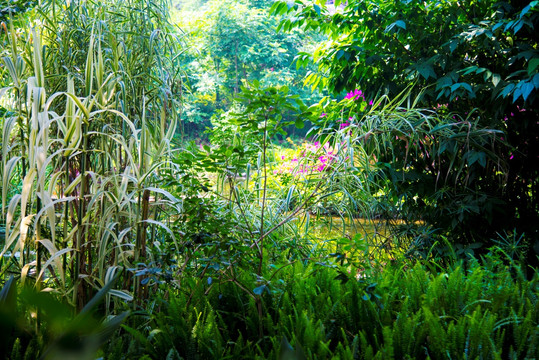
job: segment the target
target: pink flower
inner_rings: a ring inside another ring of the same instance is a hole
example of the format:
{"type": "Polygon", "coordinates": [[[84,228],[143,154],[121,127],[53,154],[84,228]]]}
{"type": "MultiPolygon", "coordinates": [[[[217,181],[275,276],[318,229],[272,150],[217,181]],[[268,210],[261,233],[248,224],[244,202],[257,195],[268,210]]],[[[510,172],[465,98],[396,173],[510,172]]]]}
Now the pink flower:
{"type": "Polygon", "coordinates": [[[369,106],[372,106],[373,104],[373,100],[370,100],[369,102],[369,106]]]}
{"type": "Polygon", "coordinates": [[[322,113],[320,116],[320,118],[326,117],[328,115],[326,113],[322,113]]]}
{"type": "Polygon", "coordinates": [[[281,160],[285,160],[285,156],[283,156],[285,155],[281,156],[281,160]]]}
{"type": "Polygon", "coordinates": [[[269,70],[273,72],[274,71],[274,67],[271,67],[269,70]]]}
{"type": "Polygon", "coordinates": [[[362,98],[363,98],[364,101],[365,99],[364,95],[361,90],[355,89],[355,90],[348,93],[347,94],[345,97],[345,99],[359,100],[357,99],[362,98]]]}

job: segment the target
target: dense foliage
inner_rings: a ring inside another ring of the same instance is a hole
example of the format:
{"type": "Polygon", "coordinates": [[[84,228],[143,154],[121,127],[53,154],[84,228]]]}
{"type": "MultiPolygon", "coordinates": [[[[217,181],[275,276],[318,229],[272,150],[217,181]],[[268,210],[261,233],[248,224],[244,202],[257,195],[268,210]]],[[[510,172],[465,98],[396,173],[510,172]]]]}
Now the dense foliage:
{"type": "MultiPolygon", "coordinates": [[[[538,138],[538,114],[539,64],[537,28],[539,3],[535,1],[472,1],[465,4],[458,1],[435,1],[423,2],[335,1],[334,6],[298,1],[292,4],[277,1],[272,8],[274,13],[293,13],[292,17],[281,22],[282,29],[317,29],[327,34],[330,40],[322,44],[313,54],[306,53],[297,55],[298,66],[313,60],[321,71],[306,77],[306,83],[316,87],[327,87],[337,92],[359,88],[370,96],[381,92],[394,97],[413,84],[421,90],[417,100],[421,106],[454,113],[456,126],[468,127],[472,135],[475,129],[498,131],[501,142],[489,149],[465,143],[438,144],[441,166],[447,169],[455,165],[455,152],[459,152],[468,165],[476,164],[463,182],[454,181],[457,191],[433,185],[439,183],[440,173],[427,164],[414,170],[420,170],[421,186],[460,205],[460,209],[450,210],[451,220],[442,212],[434,224],[458,243],[469,237],[494,238],[496,234],[516,228],[530,237],[530,261],[534,261],[539,249],[536,238],[538,205],[537,188],[539,155],[534,144],[538,138]],[[454,226],[456,219],[477,224],[479,217],[486,228],[462,224],[466,231],[454,226]],[[492,151],[497,152],[496,161],[489,163],[492,151]]],[[[430,147],[431,140],[415,142],[402,139],[410,147],[405,153],[422,153],[430,147]]],[[[394,186],[402,187],[398,194],[422,197],[422,191],[415,189],[406,180],[394,186]]]]}
{"type": "MultiPolygon", "coordinates": [[[[458,262],[448,269],[438,273],[435,263],[419,263],[415,265],[368,266],[357,273],[349,273],[328,265],[295,263],[281,270],[278,281],[272,282],[262,296],[264,316],[260,318],[255,303],[255,297],[230,282],[217,285],[206,278],[189,280],[180,291],[161,285],[159,293],[142,314],[133,315],[122,331],[117,331],[99,354],[108,359],[196,359],[200,358],[291,359],[337,358],[342,359],[447,359],[485,358],[490,359],[513,359],[534,358],[539,355],[537,324],[537,275],[529,282],[518,265],[508,263],[502,253],[491,253],[481,261],[458,262]],[[261,328],[264,338],[257,336],[261,328]]],[[[2,326],[16,326],[18,339],[9,338],[8,359],[39,357],[46,350],[48,354],[81,356],[111,335],[116,324],[110,322],[102,326],[86,319],[85,324],[76,320],[66,327],[70,312],[45,294],[25,293],[16,324],[8,322],[9,317],[2,317],[2,326]],[[46,321],[38,334],[24,315],[28,306],[40,308],[46,321]],[[73,347],[70,341],[76,340],[79,346],[73,347]]],[[[252,286],[249,279],[239,275],[237,281],[246,286],[252,286]]]]}
{"type": "Polygon", "coordinates": [[[34,0],[7,0],[6,4],[2,4],[2,8],[0,8],[0,21],[5,21],[11,16],[16,16],[20,13],[23,13],[31,9],[38,3],[34,0]]]}
{"type": "Polygon", "coordinates": [[[190,0],[176,2],[133,0],[77,1],[45,0],[35,3],[12,1],[0,12],[0,177],[1,181],[0,256],[0,354],[9,359],[52,358],[163,359],[248,358],[301,359],[336,358],[359,359],[515,359],[539,357],[537,158],[537,34],[538,2],[452,1],[326,1],[190,0]],[[303,80],[319,93],[300,86],[303,80]]]}
{"type": "MultiPolygon", "coordinates": [[[[181,57],[186,65],[186,78],[190,86],[185,95],[183,114],[186,135],[200,137],[207,126],[218,123],[216,115],[231,108],[235,97],[239,94],[241,87],[254,80],[259,81],[262,86],[285,86],[306,101],[320,98],[301,86],[305,71],[296,69],[293,63],[295,53],[311,48],[316,40],[323,38],[314,32],[307,33],[296,31],[285,34],[276,30],[278,18],[269,16],[268,12],[270,3],[264,2],[255,5],[251,2],[234,0],[225,1],[215,0],[205,2],[194,0],[179,3],[180,10],[174,13],[173,18],[178,20],[179,25],[186,33],[186,39],[189,45],[181,57]]],[[[288,132],[302,134],[294,128],[289,128],[288,132]]]]}
{"type": "MultiPolygon", "coordinates": [[[[172,109],[178,101],[176,89],[182,86],[170,54],[179,46],[173,33],[166,33],[165,4],[156,4],[152,12],[146,12],[142,3],[89,3],[84,6],[73,2],[64,9],[54,2],[47,2],[39,9],[44,26],[18,29],[10,22],[2,38],[4,51],[2,80],[9,85],[2,89],[6,106],[2,121],[2,213],[5,229],[5,245],[1,253],[6,270],[21,272],[22,280],[35,272],[38,289],[50,265],[55,268],[54,282],[82,308],[93,292],[104,284],[115,272],[118,265],[134,267],[123,261],[130,254],[134,259],[145,258],[145,236],[148,217],[149,188],[159,179],[155,169],[165,164],[176,126],[177,114],[172,109]],[[135,251],[121,242],[136,238],[139,245],[135,251]],[[114,22],[117,12],[124,12],[131,16],[114,22]],[[138,31],[152,36],[139,35],[138,31]]],[[[167,199],[168,191],[158,190],[172,207],[179,206],[174,198],[167,199]]]]}

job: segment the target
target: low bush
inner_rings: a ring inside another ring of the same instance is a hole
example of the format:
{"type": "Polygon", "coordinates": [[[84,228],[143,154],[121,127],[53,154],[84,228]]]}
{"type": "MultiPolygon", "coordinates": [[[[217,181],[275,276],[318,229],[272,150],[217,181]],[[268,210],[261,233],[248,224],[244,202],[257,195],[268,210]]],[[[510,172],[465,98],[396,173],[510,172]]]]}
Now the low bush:
{"type": "MultiPolygon", "coordinates": [[[[440,270],[434,262],[421,262],[405,265],[387,264],[384,268],[374,267],[358,272],[324,264],[305,264],[298,262],[282,268],[278,277],[265,285],[260,291],[245,291],[231,281],[216,284],[207,279],[193,279],[180,290],[167,289],[136,322],[117,333],[104,352],[110,359],[137,359],[142,357],[154,359],[258,358],[283,359],[321,359],[325,358],[360,359],[520,359],[538,357],[539,283],[537,274],[530,280],[526,279],[521,266],[505,261],[502,253],[490,253],[481,259],[455,262],[448,270],[440,270]],[[262,299],[263,312],[257,311],[253,295],[262,299]]],[[[258,285],[247,278],[238,278],[238,283],[250,289],[258,285]]]]}

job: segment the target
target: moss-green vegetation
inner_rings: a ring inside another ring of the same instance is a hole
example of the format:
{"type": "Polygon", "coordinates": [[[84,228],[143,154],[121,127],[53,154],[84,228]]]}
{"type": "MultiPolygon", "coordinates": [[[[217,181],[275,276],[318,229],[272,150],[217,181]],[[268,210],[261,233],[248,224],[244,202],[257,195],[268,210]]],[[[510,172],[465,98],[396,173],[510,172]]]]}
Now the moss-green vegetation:
{"type": "Polygon", "coordinates": [[[392,265],[351,274],[327,266],[296,263],[284,269],[262,294],[264,316],[259,318],[253,299],[232,283],[212,287],[202,280],[185,288],[186,293],[169,291],[166,299],[158,299],[148,321],[136,329],[131,326],[112,348],[124,357],[128,348],[134,358],[141,353],[149,353],[152,358],[163,358],[170,354],[184,358],[279,358],[312,359],[329,358],[352,359],[407,359],[532,358],[539,356],[537,323],[539,315],[537,305],[538,277],[526,281],[520,267],[505,264],[498,256],[489,255],[481,261],[457,262],[446,271],[436,271],[436,264],[392,265]],[[145,342],[128,345],[134,333],[145,342]]]}
{"type": "Polygon", "coordinates": [[[193,0],[170,3],[166,0],[43,0],[38,2],[10,1],[0,9],[0,356],[9,359],[253,359],[539,359],[538,196],[537,133],[539,75],[538,42],[539,1],[455,1],[323,1],[193,0]],[[313,93],[300,85],[302,81],[321,91],[313,93]]]}
{"type": "MultiPolygon", "coordinates": [[[[508,260],[505,253],[488,254],[480,260],[456,261],[443,270],[434,262],[420,262],[413,264],[403,260],[382,266],[373,266],[349,273],[345,268],[298,261],[281,269],[278,274],[259,291],[246,291],[233,282],[212,282],[212,276],[188,279],[179,290],[169,284],[152,286],[153,296],[116,331],[108,329],[115,324],[100,325],[86,318],[85,325],[69,323],[69,312],[49,296],[29,293],[21,293],[18,316],[14,317],[11,308],[2,300],[4,334],[14,334],[3,338],[4,349],[11,349],[9,359],[19,359],[43,355],[44,351],[82,355],[96,343],[107,341],[98,355],[108,359],[170,358],[175,359],[225,358],[316,359],[336,358],[345,359],[466,359],[473,358],[496,359],[531,359],[539,356],[538,311],[539,277],[527,279],[523,268],[508,260]],[[38,330],[32,328],[31,312],[39,310],[43,320],[38,330]],[[76,331],[80,345],[71,347],[64,341],[76,331]],[[260,296],[262,307],[261,317],[254,296],[260,296]],[[112,338],[103,338],[108,333],[112,338]]],[[[248,276],[239,275],[236,281],[249,289],[258,285],[248,276]]]]}

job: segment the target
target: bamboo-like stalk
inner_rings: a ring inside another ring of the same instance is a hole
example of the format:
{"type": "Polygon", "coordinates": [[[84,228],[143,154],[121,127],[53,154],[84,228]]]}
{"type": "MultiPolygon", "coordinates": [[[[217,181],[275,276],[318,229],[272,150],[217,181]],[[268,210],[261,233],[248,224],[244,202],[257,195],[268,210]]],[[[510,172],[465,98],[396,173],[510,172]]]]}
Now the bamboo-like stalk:
{"type": "Polygon", "coordinates": [[[81,279],[81,274],[86,273],[86,266],[85,261],[87,254],[87,247],[84,241],[86,235],[85,226],[83,220],[85,216],[85,198],[87,186],[86,168],[87,164],[88,141],[88,137],[85,123],[82,124],[83,142],[83,146],[80,158],[80,170],[81,182],[78,199],[77,222],[78,229],[76,238],[74,240],[74,248],[76,252],[74,268],[75,268],[74,279],[75,284],[73,296],[73,301],[79,310],[85,305],[86,299],[86,291],[87,289],[86,282],[81,279]]]}
{"type": "MultiPolygon", "coordinates": [[[[68,230],[69,208],[70,204],[67,202],[64,206],[63,230],[63,247],[67,249],[68,230]]],[[[65,170],[64,177],[64,185],[61,190],[61,196],[66,197],[65,190],[70,182],[70,176],[69,172],[70,168],[70,160],[68,156],[64,156],[64,161],[65,170]]],[[[62,265],[65,273],[67,269],[67,253],[62,256],[63,261],[62,265]]]]}
{"type": "MultiPolygon", "coordinates": [[[[107,266],[125,265],[132,268],[129,252],[136,244],[137,259],[144,260],[150,256],[146,251],[148,220],[159,225],[158,218],[152,218],[150,191],[154,175],[169,157],[169,142],[174,134],[176,119],[167,124],[166,110],[158,105],[168,101],[169,91],[165,71],[155,67],[166,67],[163,57],[175,50],[161,45],[164,38],[160,34],[170,29],[165,20],[156,18],[154,7],[163,5],[150,3],[143,5],[141,0],[114,3],[119,9],[138,8],[144,12],[129,12],[129,18],[112,22],[105,28],[98,23],[108,21],[112,15],[102,10],[110,4],[87,3],[85,22],[81,21],[80,8],[71,3],[61,15],[54,6],[39,9],[45,16],[41,30],[47,47],[47,57],[41,60],[42,50],[37,31],[33,36],[34,42],[10,32],[11,51],[5,50],[17,70],[10,72],[15,100],[13,108],[15,124],[5,129],[3,143],[14,145],[2,150],[2,170],[3,180],[2,213],[7,208],[9,241],[1,252],[21,252],[20,264],[25,275],[36,264],[38,274],[53,268],[63,273],[71,265],[71,282],[60,292],[72,295],[73,303],[80,309],[87,300],[93,282],[98,287],[107,266]],[[46,241],[46,231],[39,218],[35,218],[33,232],[31,219],[41,212],[49,214],[48,209],[56,209],[56,203],[63,203],[62,216],[60,221],[48,215],[52,233],[61,228],[60,252],[52,245],[50,258],[38,240],[46,241]],[[36,115],[32,108],[39,101],[37,109],[48,113],[54,126],[49,129],[36,129],[29,114],[36,115]],[[68,90],[64,93],[55,92],[47,99],[21,89],[38,88],[68,90]],[[54,150],[40,171],[36,171],[37,146],[46,154],[54,150]],[[22,174],[24,188],[23,197],[11,188],[9,181],[16,182],[15,173],[22,174]],[[136,127],[143,114],[151,124],[144,125],[140,131],[136,127]],[[83,79],[82,91],[77,90],[71,78],[83,79]],[[143,95],[148,97],[147,109],[143,109],[138,100],[143,95]],[[33,69],[25,69],[23,59],[33,59],[33,69]],[[131,205],[137,194],[140,202],[138,208],[131,205]],[[136,232],[137,244],[128,242],[136,232]],[[66,103],[56,101],[61,96],[66,96],[66,103]],[[112,56],[103,50],[113,48],[112,56]],[[153,21],[161,28],[157,33],[153,21]],[[158,128],[162,129],[152,134],[153,127],[158,128]],[[59,186],[52,183],[61,178],[59,186]],[[152,33],[152,39],[147,38],[146,33],[152,33]],[[60,266],[55,261],[57,251],[60,266]],[[17,44],[24,44],[19,52],[17,44]],[[17,207],[22,201],[24,209],[17,207]]],[[[2,262],[0,272],[7,271],[9,264],[2,262]]]]}

